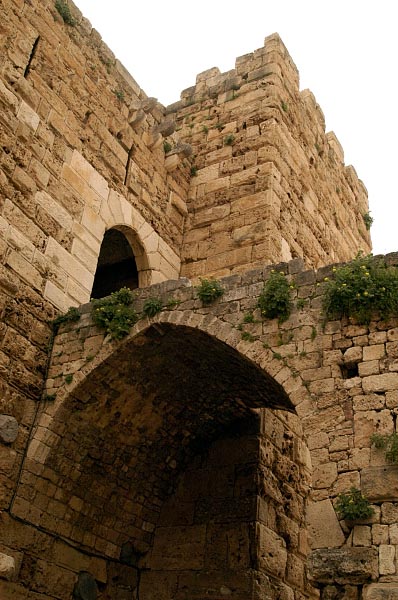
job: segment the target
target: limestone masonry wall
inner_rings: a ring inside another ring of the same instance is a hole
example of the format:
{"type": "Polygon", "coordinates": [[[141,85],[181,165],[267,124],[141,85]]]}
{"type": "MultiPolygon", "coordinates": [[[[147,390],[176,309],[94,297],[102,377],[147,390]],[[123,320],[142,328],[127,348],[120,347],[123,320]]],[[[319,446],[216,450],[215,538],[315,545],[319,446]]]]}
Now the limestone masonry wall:
{"type": "Polygon", "coordinates": [[[221,276],[255,267],[261,264],[302,257],[308,266],[319,267],[328,263],[348,260],[360,249],[369,252],[371,242],[362,217],[368,212],[366,190],[352,167],[345,167],[343,150],[333,133],[325,133],[325,121],[321,110],[310,90],[299,91],[298,72],[278,35],[266,38],[264,47],[238,58],[234,70],[222,74],[215,68],[198,75],[195,86],[184,91],[179,102],[167,108],[167,113],[175,116],[179,135],[193,146],[194,163],[188,198],[188,214],[182,251],[182,274],[189,277],[207,274],[221,276]]]}
{"type": "Polygon", "coordinates": [[[326,133],[322,112],[309,90],[300,92],[297,69],[277,34],[267,37],[263,47],[237,59],[235,69],[221,74],[216,67],[198,75],[195,86],[182,92],[180,100],[166,108],[143,91],[72,2],[56,9],[54,0],[0,0],[0,598],[7,600],[36,600],[82,598],[160,600],[199,600],[229,596],[234,600],[302,600],[306,598],[376,600],[397,595],[397,495],[394,469],[369,445],[372,432],[394,432],[397,406],[396,343],[398,323],[373,321],[368,329],[336,321],[323,327],[319,294],[329,263],[348,260],[372,247],[363,217],[368,211],[366,190],[352,168],[344,165],[343,151],[333,133],[326,133]],[[124,342],[111,342],[91,323],[90,300],[106,232],[122,232],[137,266],[137,310],[141,310],[145,299],[160,296],[167,307],[153,320],[140,320],[124,342]],[[303,305],[281,326],[276,321],[244,323],[244,315],[253,309],[271,265],[283,260],[303,305]],[[333,507],[338,492],[359,485],[375,505],[375,517],[352,529],[337,520],[333,507]],[[225,296],[207,309],[199,303],[191,283],[203,275],[224,277],[225,296]],[[51,319],[71,306],[80,307],[80,322],[64,326],[54,340],[51,319]],[[70,9],[70,24],[61,18],[62,7],[70,9]]]}

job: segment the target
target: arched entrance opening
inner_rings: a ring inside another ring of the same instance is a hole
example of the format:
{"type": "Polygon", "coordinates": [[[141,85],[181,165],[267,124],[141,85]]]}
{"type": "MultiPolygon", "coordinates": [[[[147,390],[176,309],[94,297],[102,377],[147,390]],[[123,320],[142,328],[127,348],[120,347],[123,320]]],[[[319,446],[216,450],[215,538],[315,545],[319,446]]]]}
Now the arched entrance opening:
{"type": "Polygon", "coordinates": [[[254,585],[260,590],[275,590],[275,597],[289,597],[289,589],[305,593],[304,560],[300,546],[300,533],[304,528],[304,505],[308,490],[304,468],[296,458],[300,440],[300,425],[287,394],[273,378],[232,347],[197,329],[164,323],[153,325],[135,337],[121,344],[77,386],[57,411],[46,433],[38,426],[39,437],[50,447],[44,456],[37,456],[38,468],[32,470],[37,478],[30,495],[35,524],[78,545],[87,553],[99,554],[109,560],[109,576],[103,598],[118,598],[127,576],[130,592],[145,600],[181,598],[201,598],[213,594],[239,599],[251,597],[254,585]],[[63,512],[52,498],[39,518],[46,481],[56,482],[57,498],[62,498],[63,512]]]}
{"type": "Polygon", "coordinates": [[[102,242],[96,271],[91,296],[96,299],[104,297],[124,287],[134,290],[140,286],[140,271],[144,271],[147,268],[145,258],[145,254],[142,247],[133,231],[126,227],[120,227],[118,228],[112,228],[106,231],[102,242]]]}

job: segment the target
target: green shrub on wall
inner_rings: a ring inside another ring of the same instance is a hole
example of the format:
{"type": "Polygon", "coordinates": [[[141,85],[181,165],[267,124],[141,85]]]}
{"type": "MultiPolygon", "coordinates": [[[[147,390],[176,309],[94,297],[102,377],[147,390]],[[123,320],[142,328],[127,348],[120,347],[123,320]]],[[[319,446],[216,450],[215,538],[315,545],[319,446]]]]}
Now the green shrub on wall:
{"type": "Polygon", "coordinates": [[[218,281],[214,279],[201,279],[199,284],[196,288],[196,292],[198,297],[201,301],[206,306],[210,304],[223,295],[224,291],[222,287],[218,281]]]}
{"type": "Polygon", "coordinates": [[[133,306],[134,296],[132,292],[127,288],[122,288],[119,290],[104,298],[93,301],[93,305],[92,318],[94,323],[99,327],[103,329],[110,335],[112,339],[120,340],[128,334],[131,328],[138,321],[138,316],[133,306]]]}
{"type": "Polygon", "coordinates": [[[269,319],[278,318],[279,322],[287,320],[290,315],[292,308],[291,291],[294,286],[289,284],[284,272],[278,272],[273,270],[265,284],[262,292],[259,297],[258,304],[262,316],[269,319]]]}
{"type": "Polygon", "coordinates": [[[368,324],[373,314],[378,313],[380,317],[385,318],[398,315],[398,269],[394,267],[387,267],[383,261],[374,259],[370,255],[366,256],[358,255],[353,261],[341,267],[333,269],[334,275],[332,279],[325,278],[326,285],[323,303],[324,313],[328,319],[338,319],[344,317],[353,317],[360,324],[368,324]]]}
{"type": "Polygon", "coordinates": [[[335,507],[335,508],[341,519],[352,520],[367,518],[373,515],[374,510],[367,499],[362,495],[361,491],[353,487],[348,492],[339,494],[335,507]]]}
{"type": "Polygon", "coordinates": [[[371,443],[378,449],[383,449],[385,452],[385,457],[388,462],[394,463],[398,463],[398,434],[394,432],[390,434],[384,434],[376,433],[371,436],[371,443]]]}

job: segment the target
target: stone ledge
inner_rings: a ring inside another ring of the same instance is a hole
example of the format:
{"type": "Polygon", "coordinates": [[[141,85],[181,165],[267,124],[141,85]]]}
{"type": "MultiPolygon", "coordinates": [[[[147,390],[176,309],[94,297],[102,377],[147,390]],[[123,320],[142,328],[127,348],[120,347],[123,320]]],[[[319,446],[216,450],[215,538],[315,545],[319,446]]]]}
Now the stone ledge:
{"type": "Polygon", "coordinates": [[[319,549],[311,552],[308,559],[308,575],[312,584],[316,586],[324,584],[352,584],[356,585],[366,583],[376,579],[378,575],[378,555],[377,550],[373,548],[351,547],[352,548],[328,549],[319,549]]]}

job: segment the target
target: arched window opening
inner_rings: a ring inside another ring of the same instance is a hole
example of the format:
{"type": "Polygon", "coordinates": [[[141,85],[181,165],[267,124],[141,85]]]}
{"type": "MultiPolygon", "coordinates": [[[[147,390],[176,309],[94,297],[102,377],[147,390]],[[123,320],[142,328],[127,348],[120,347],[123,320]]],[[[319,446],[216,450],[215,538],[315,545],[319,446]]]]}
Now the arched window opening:
{"type": "Polygon", "coordinates": [[[124,287],[131,289],[136,289],[139,285],[138,269],[133,251],[124,233],[116,229],[111,229],[105,232],[101,247],[92,290],[92,297],[97,299],[102,298],[124,287]]]}

